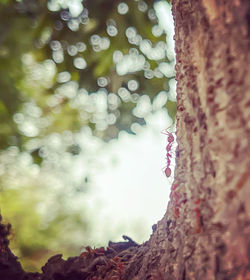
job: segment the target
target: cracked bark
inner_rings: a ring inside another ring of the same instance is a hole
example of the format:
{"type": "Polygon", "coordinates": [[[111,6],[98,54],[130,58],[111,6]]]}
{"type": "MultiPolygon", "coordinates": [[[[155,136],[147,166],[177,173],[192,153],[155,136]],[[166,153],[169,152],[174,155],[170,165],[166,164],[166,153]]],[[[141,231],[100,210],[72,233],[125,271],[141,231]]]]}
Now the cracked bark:
{"type": "MultiPolygon", "coordinates": [[[[175,22],[175,35],[177,59],[176,71],[178,100],[177,125],[178,156],[176,162],[175,180],[171,192],[171,198],[165,215],[148,241],[142,245],[119,252],[119,259],[123,264],[118,272],[116,265],[100,272],[100,267],[88,274],[82,275],[83,265],[78,259],[74,259],[75,273],[62,272],[62,264],[57,266],[62,278],[57,278],[53,273],[47,278],[43,275],[20,273],[19,280],[25,275],[31,279],[97,279],[151,280],[194,279],[210,280],[217,279],[250,279],[250,205],[248,201],[250,194],[250,149],[249,145],[250,133],[250,74],[248,70],[250,59],[249,49],[250,45],[250,2],[246,0],[232,0],[228,1],[218,0],[173,0],[173,11],[175,22]],[[77,261],[80,265],[77,273],[77,261]]],[[[6,241],[2,236],[0,255],[0,262],[10,256],[9,260],[17,262],[7,249],[6,241]]],[[[100,263],[104,267],[113,255],[100,263]]],[[[18,264],[13,266],[18,271],[22,271],[18,264]]],[[[73,259],[66,261],[68,268],[73,259]]],[[[56,262],[62,262],[61,257],[56,262]]]]}

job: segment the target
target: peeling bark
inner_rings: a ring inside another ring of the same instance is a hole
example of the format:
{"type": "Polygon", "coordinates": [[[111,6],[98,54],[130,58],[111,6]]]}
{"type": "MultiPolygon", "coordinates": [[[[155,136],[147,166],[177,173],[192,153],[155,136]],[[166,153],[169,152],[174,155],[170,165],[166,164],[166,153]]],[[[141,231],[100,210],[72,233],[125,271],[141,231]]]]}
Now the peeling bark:
{"type": "Polygon", "coordinates": [[[1,231],[0,272],[7,271],[8,262],[12,262],[19,276],[0,279],[50,279],[93,279],[154,280],[195,279],[200,280],[227,279],[250,280],[250,204],[248,200],[250,196],[250,149],[249,145],[250,133],[250,74],[248,70],[250,61],[250,2],[246,0],[189,0],[173,0],[173,11],[175,22],[175,33],[177,60],[176,70],[178,83],[177,88],[178,97],[177,132],[178,149],[176,163],[175,179],[171,192],[171,199],[168,205],[166,214],[158,224],[149,241],[139,246],[130,246],[120,251],[115,250],[111,253],[106,250],[101,255],[91,252],[81,257],[70,258],[66,262],[59,256],[51,258],[43,269],[43,274],[25,274],[16,260],[9,250],[6,242],[6,232],[1,231]]]}

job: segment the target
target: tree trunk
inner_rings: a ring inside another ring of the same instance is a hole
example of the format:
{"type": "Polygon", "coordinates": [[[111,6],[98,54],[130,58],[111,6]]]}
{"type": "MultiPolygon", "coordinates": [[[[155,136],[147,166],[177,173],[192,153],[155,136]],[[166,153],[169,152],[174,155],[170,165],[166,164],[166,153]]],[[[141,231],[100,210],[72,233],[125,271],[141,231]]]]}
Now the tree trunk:
{"type": "Polygon", "coordinates": [[[250,232],[250,149],[249,145],[250,133],[250,74],[249,70],[250,56],[249,52],[250,42],[250,2],[242,0],[227,1],[217,0],[190,1],[176,0],[172,3],[175,22],[175,35],[177,59],[176,71],[178,104],[177,121],[177,135],[178,147],[176,163],[175,181],[172,187],[171,198],[166,215],[158,224],[156,231],[149,241],[150,249],[144,257],[142,266],[136,279],[150,279],[149,275],[156,274],[155,279],[209,279],[250,279],[250,244],[249,240],[250,232]]]}
{"type": "MultiPolygon", "coordinates": [[[[28,274],[33,279],[80,279],[167,280],[175,279],[179,280],[190,279],[204,280],[221,279],[250,279],[250,204],[248,200],[250,196],[250,149],[249,145],[250,133],[250,74],[248,70],[250,59],[249,49],[250,45],[250,0],[189,0],[173,0],[173,11],[175,22],[175,33],[177,60],[176,70],[178,101],[177,124],[177,143],[175,180],[172,187],[171,198],[165,216],[158,224],[149,241],[139,246],[130,241],[122,244],[111,243],[109,250],[92,251],[64,262],[59,255],[52,258],[43,269],[43,274],[28,274]],[[122,249],[118,246],[126,246],[122,249]]],[[[0,255],[2,259],[8,255],[2,238],[0,255]]],[[[17,264],[16,269],[21,270],[17,264]]]]}

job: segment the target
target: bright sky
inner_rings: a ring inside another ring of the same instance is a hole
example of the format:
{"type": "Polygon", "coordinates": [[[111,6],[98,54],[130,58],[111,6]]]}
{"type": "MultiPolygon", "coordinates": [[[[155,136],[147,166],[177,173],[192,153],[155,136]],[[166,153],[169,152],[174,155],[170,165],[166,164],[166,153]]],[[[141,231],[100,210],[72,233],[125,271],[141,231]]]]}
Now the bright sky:
{"type": "Polygon", "coordinates": [[[127,234],[139,242],[147,240],[152,231],[151,226],[163,217],[167,206],[170,190],[170,180],[168,180],[161,169],[167,164],[165,159],[167,136],[161,133],[161,130],[165,129],[171,124],[171,120],[165,110],[160,111],[151,115],[146,119],[147,125],[139,130],[136,136],[121,132],[119,136],[118,140],[114,140],[98,155],[100,162],[98,170],[93,177],[95,181],[92,181],[93,190],[89,193],[85,202],[88,206],[92,220],[93,233],[91,243],[97,246],[106,242],[110,239],[115,240],[119,240],[123,234],[127,234]],[[112,165],[112,161],[117,162],[112,165]]]}
{"type": "MultiPolygon", "coordinates": [[[[166,210],[170,192],[171,180],[166,178],[162,170],[166,164],[165,154],[166,150],[167,136],[160,132],[170,126],[172,122],[166,110],[162,110],[150,115],[146,118],[146,126],[140,128],[136,135],[130,135],[124,132],[121,132],[118,139],[114,140],[104,149],[98,155],[100,163],[93,177],[94,181],[92,182],[93,190],[89,193],[85,202],[88,206],[89,214],[92,218],[92,232],[90,243],[96,246],[105,244],[110,240],[121,240],[121,236],[125,234],[130,236],[140,243],[147,240],[152,232],[152,225],[162,218],[166,210]]],[[[172,68],[174,65],[174,43],[173,39],[174,31],[174,25],[170,5],[164,1],[158,1],[154,6],[161,26],[167,33],[166,39],[168,47],[167,54],[169,60],[173,60],[172,68]]],[[[174,89],[174,98],[176,98],[176,94],[174,89]]]]}

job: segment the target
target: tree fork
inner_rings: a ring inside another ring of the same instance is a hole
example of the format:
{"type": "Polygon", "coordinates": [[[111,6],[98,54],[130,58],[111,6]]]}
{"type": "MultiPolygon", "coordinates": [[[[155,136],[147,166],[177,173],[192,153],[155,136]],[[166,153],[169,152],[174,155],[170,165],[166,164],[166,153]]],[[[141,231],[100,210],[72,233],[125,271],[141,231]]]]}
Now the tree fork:
{"type": "Polygon", "coordinates": [[[175,25],[175,34],[177,61],[176,68],[178,102],[177,107],[177,139],[180,152],[176,160],[175,179],[166,213],[147,242],[139,246],[135,244],[129,246],[123,245],[125,249],[118,252],[113,248],[106,250],[91,250],[82,257],[69,258],[66,262],[59,255],[52,257],[43,269],[43,274],[30,274],[24,273],[9,250],[6,239],[7,227],[1,226],[0,275],[10,272],[8,279],[67,279],[102,279],[145,280],[200,279],[204,280],[221,279],[250,279],[250,246],[249,242],[250,230],[250,205],[248,201],[250,194],[250,151],[249,147],[250,131],[250,74],[248,70],[250,59],[249,49],[250,45],[250,2],[246,0],[232,0],[228,1],[218,0],[172,0],[175,25]],[[16,278],[12,278],[9,263],[15,263],[16,278]]]}

